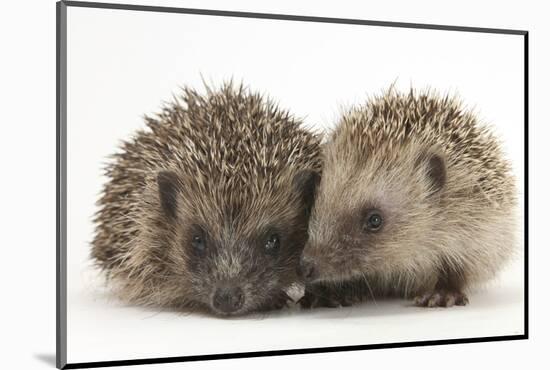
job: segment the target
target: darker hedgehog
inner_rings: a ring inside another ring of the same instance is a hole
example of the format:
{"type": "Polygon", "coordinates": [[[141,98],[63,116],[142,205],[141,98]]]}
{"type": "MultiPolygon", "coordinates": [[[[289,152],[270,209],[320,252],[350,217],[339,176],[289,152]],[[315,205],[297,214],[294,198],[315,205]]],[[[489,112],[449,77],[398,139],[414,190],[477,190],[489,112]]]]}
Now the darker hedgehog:
{"type": "Polygon", "coordinates": [[[147,128],[123,144],[106,171],[108,179],[98,203],[100,207],[95,219],[97,227],[92,249],[92,257],[107,274],[120,297],[133,303],[189,310],[201,310],[221,315],[233,315],[282,307],[288,298],[284,290],[294,282],[300,254],[307,237],[308,218],[314,184],[321,167],[319,137],[301,127],[301,122],[266,98],[251,92],[247,88],[229,83],[218,90],[207,89],[205,96],[187,88],[155,117],[146,117],[147,128]]]}

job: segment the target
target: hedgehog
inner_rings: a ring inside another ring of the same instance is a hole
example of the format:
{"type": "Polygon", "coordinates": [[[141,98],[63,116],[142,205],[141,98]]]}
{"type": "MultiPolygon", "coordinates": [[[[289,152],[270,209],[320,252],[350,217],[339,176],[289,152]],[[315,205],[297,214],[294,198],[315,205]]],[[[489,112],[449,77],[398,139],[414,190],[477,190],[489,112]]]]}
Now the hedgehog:
{"type": "Polygon", "coordinates": [[[510,163],[505,159],[500,142],[486,125],[456,97],[444,96],[430,90],[401,92],[391,88],[380,95],[368,99],[366,104],[349,109],[343,114],[323,145],[323,162],[322,176],[317,187],[309,227],[309,239],[303,251],[299,268],[307,290],[300,302],[302,307],[345,306],[379,296],[395,296],[413,300],[415,305],[426,307],[445,307],[467,304],[469,291],[474,287],[490,281],[514,254],[516,191],[510,163]]]}
{"type": "Polygon", "coordinates": [[[146,127],[123,143],[106,168],[107,181],[98,201],[98,211],[95,217],[96,231],[92,244],[91,257],[105,274],[108,283],[122,300],[133,304],[225,316],[282,308],[288,301],[287,288],[296,281],[300,254],[307,239],[308,218],[313,199],[313,187],[321,169],[320,136],[305,128],[302,121],[281,108],[270,98],[252,91],[241,84],[226,83],[217,90],[207,86],[205,95],[187,87],[170,102],[164,104],[160,113],[145,118],[146,127]]]}

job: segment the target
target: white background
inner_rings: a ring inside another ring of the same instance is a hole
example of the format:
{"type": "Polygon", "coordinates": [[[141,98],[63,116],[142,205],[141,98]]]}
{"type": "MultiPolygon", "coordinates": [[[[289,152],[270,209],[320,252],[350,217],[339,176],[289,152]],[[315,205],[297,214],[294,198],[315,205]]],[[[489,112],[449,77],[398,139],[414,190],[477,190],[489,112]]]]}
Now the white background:
{"type": "MultiPolygon", "coordinates": [[[[378,301],[378,305],[355,306],[349,309],[306,312],[296,310],[258,317],[224,320],[126,307],[104,293],[101,284],[89,267],[90,241],[93,237],[92,217],[102,183],[101,168],[120,140],[144,125],[141,116],[158,110],[162,100],[169,100],[182,84],[202,88],[201,76],[216,85],[231,77],[269,94],[315,129],[332,128],[342,107],[354,103],[363,103],[368,94],[378,93],[394,82],[399,89],[430,87],[443,93],[459,93],[467,106],[474,106],[484,120],[493,124],[495,132],[501,136],[518,178],[518,192],[523,195],[523,36],[503,35],[303,22],[141,12],[68,7],[68,144],[67,148],[68,200],[67,228],[68,278],[68,363],[126,359],[334,346],[523,334],[523,286],[522,255],[518,256],[512,269],[505,272],[497,283],[470,295],[471,305],[443,310],[429,310],[411,307],[408,301],[378,301]]],[[[521,207],[517,221],[524,219],[521,207]]]]}
{"type": "MultiPolygon", "coordinates": [[[[8,48],[2,61],[3,105],[5,112],[3,123],[2,161],[4,172],[1,183],[3,200],[2,224],[6,262],[2,270],[3,292],[3,320],[4,358],[15,368],[51,367],[54,350],[55,328],[54,316],[55,174],[55,133],[54,114],[55,100],[54,3],[43,1],[31,8],[29,1],[10,12],[6,9],[7,20],[2,22],[3,40],[8,48]]],[[[545,223],[543,211],[548,199],[542,191],[548,186],[542,167],[536,168],[537,163],[542,164],[546,149],[544,135],[548,133],[543,116],[548,97],[545,86],[549,79],[544,67],[549,63],[547,50],[548,30],[543,18],[544,11],[524,4],[462,2],[453,8],[443,8],[439,2],[417,2],[413,4],[390,2],[374,7],[362,7],[343,1],[336,4],[292,4],[282,1],[257,4],[236,1],[230,4],[213,1],[170,2],[178,6],[201,7],[341,17],[527,29],[531,30],[531,170],[530,195],[535,207],[531,207],[531,315],[531,340],[518,342],[477,344],[269,358],[154,366],[149,368],[212,368],[221,366],[232,368],[315,366],[325,368],[358,364],[373,366],[404,366],[418,368],[443,363],[449,368],[479,367],[488,365],[511,368],[536,360],[548,337],[548,320],[545,312],[548,301],[545,290],[547,252],[545,240],[540,232],[545,223]]]]}

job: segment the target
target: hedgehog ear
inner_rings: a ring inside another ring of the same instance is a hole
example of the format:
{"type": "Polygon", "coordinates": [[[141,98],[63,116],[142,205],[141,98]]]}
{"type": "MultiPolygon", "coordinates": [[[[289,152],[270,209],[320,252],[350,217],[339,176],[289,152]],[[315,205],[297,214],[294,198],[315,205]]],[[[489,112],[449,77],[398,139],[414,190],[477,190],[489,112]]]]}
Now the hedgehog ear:
{"type": "Polygon", "coordinates": [[[157,180],[159,195],[160,202],[163,210],[166,215],[171,218],[175,220],[177,213],[177,185],[179,180],[177,176],[174,172],[168,171],[160,171],[157,175],[157,180]]]}
{"type": "Polygon", "coordinates": [[[428,153],[421,158],[425,164],[426,168],[426,174],[431,184],[433,189],[432,194],[436,193],[442,189],[446,182],[446,168],[445,163],[442,157],[436,154],[428,153]]]}
{"type": "Polygon", "coordinates": [[[320,181],[320,176],[318,172],[308,169],[299,171],[294,177],[293,182],[293,187],[301,196],[305,203],[308,210],[309,211],[313,205],[316,189],[320,181]]]}

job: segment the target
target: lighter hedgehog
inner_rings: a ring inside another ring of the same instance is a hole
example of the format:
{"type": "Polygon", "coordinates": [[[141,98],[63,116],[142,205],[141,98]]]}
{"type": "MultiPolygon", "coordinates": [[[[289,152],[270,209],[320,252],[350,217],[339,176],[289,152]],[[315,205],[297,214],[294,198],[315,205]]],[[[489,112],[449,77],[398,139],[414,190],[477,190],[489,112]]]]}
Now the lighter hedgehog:
{"type": "Polygon", "coordinates": [[[391,88],[381,96],[372,98],[364,105],[352,109],[343,115],[324,146],[324,165],[309,226],[309,240],[304,250],[301,263],[302,274],[307,282],[306,293],[301,302],[303,307],[348,305],[372,295],[389,295],[412,298],[418,306],[436,307],[468,304],[467,292],[473,287],[491,280],[514,253],[516,218],[516,191],[510,165],[504,158],[499,142],[471,111],[466,110],[456,98],[438,95],[429,91],[400,93],[391,88]]]}
{"type": "Polygon", "coordinates": [[[107,274],[109,283],[123,300],[137,304],[189,311],[200,311],[226,316],[283,307],[288,298],[284,290],[295,281],[299,257],[307,238],[308,217],[312,199],[312,186],[319,175],[321,164],[318,136],[301,127],[302,123],[270,100],[244,87],[229,83],[217,90],[209,88],[204,96],[187,87],[155,117],[145,117],[147,128],[136,133],[132,139],[124,142],[106,172],[108,180],[103,190],[95,220],[97,227],[92,249],[92,257],[107,274]]]}

